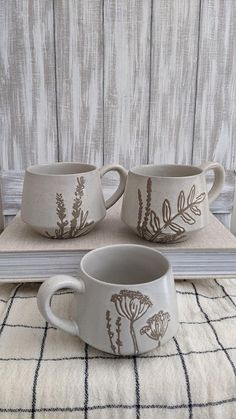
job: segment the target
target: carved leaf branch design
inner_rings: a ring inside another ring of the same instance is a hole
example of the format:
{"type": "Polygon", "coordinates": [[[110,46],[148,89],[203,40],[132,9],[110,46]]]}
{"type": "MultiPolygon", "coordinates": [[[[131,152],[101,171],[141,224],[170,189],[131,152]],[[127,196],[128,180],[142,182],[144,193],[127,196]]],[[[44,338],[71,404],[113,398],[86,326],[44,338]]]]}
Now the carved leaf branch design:
{"type": "Polygon", "coordinates": [[[66,212],[67,211],[62,193],[56,193],[56,213],[59,219],[57,223],[58,229],[55,229],[54,236],[46,232],[46,235],[50,238],[56,239],[71,238],[75,238],[85,234],[90,230],[94,223],[94,221],[87,221],[89,213],[88,209],[85,214],[81,207],[83,203],[82,197],[84,196],[85,178],[82,176],[77,178],[77,181],[72,208],[72,217],[70,221],[67,218],[66,212]]]}
{"type": "Polygon", "coordinates": [[[151,178],[148,178],[147,185],[147,193],[145,211],[143,217],[143,203],[141,190],[138,188],[138,201],[139,205],[137,227],[138,234],[143,238],[150,241],[157,241],[167,243],[176,242],[184,238],[183,234],[187,230],[175,220],[179,217],[186,224],[192,225],[196,223],[196,218],[193,216],[201,216],[201,210],[198,206],[204,201],[206,194],[202,193],[196,197],[196,185],[192,186],[187,197],[185,195],[184,190],[180,191],[177,200],[177,212],[173,216],[171,205],[169,200],[165,199],[162,205],[162,226],[160,218],[151,207],[151,202],[152,182],[151,178]],[[172,233],[167,232],[167,229],[169,229],[172,233]]]}

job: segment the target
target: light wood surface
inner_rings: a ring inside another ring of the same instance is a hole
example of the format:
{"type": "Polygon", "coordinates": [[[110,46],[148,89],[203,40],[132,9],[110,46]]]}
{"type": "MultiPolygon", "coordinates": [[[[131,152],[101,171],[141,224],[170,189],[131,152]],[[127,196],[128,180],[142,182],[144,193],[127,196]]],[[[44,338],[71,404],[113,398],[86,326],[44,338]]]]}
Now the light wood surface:
{"type": "Polygon", "coordinates": [[[20,1],[12,0],[8,1],[0,0],[0,40],[1,68],[0,98],[1,136],[0,164],[2,170],[17,169],[22,169],[31,164],[57,160],[57,145],[56,124],[54,60],[53,25],[53,0],[40,0],[20,1]]]}
{"type": "Polygon", "coordinates": [[[133,0],[104,1],[104,163],[119,162],[126,167],[147,163],[148,137],[149,99],[150,52],[151,0],[133,0]]]}
{"type": "MultiPolygon", "coordinates": [[[[1,137],[0,146],[0,167],[2,182],[2,205],[7,216],[16,212],[20,204],[22,185],[22,171],[30,164],[67,160],[90,162],[99,165],[117,162],[128,168],[141,163],[201,163],[207,160],[220,161],[228,171],[225,189],[212,208],[224,219],[228,218],[233,206],[236,121],[236,54],[236,0],[55,0],[0,0],[0,43],[1,65],[0,102],[1,137]]],[[[112,177],[105,181],[109,187],[115,183],[112,177]]]]}
{"type": "Polygon", "coordinates": [[[186,164],[191,163],[192,154],[194,115],[194,109],[196,90],[197,52],[198,48],[199,10],[200,5],[199,1],[191,0],[154,0],[152,16],[152,41],[150,93],[149,162],[158,163],[181,163],[186,164]]]}
{"type": "Polygon", "coordinates": [[[203,0],[201,9],[199,50],[196,105],[193,156],[193,161],[196,165],[202,161],[212,160],[219,161],[223,164],[225,168],[233,171],[235,163],[236,138],[236,74],[235,70],[236,66],[236,55],[234,52],[236,48],[236,2],[227,0],[203,0]]]}
{"type": "Polygon", "coordinates": [[[55,39],[57,94],[58,127],[59,145],[59,159],[63,161],[69,161],[92,162],[100,166],[103,161],[103,89],[103,22],[101,0],[86,1],[82,0],[60,0],[54,2],[55,14],[55,39]]]}

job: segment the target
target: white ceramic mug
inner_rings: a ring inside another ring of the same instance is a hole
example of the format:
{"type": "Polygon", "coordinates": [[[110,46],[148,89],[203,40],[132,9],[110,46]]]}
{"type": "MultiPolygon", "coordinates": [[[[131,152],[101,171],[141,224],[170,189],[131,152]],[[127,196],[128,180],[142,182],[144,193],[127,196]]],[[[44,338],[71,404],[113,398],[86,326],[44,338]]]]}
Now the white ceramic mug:
{"type": "Polygon", "coordinates": [[[21,216],[23,221],[44,236],[57,239],[70,238],[75,238],[88,233],[95,225],[105,217],[106,209],[110,208],[122,195],[125,187],[127,173],[123,167],[119,165],[107,165],[98,170],[94,165],[75,163],[55,163],[50,165],[37,165],[29,167],[26,171],[24,181],[21,216]],[[101,184],[101,176],[110,171],[118,171],[120,178],[120,182],[118,188],[108,200],[104,201],[101,184]]]}
{"type": "Polygon", "coordinates": [[[90,345],[100,350],[116,355],[127,355],[143,353],[151,350],[166,342],[175,335],[178,327],[178,319],[176,293],[171,267],[167,259],[159,252],[146,246],[132,245],[127,244],[103,247],[87,253],[81,260],[81,268],[80,279],[64,275],[59,275],[46,280],[40,287],[37,298],[39,310],[46,320],[54,326],[79,337],[90,345]],[[75,292],[72,316],[71,321],[55,316],[49,304],[54,293],[63,288],[70,288],[75,292]]]}
{"type": "Polygon", "coordinates": [[[194,232],[201,229],[207,225],[209,221],[209,204],[219,195],[224,183],[224,168],[218,163],[209,162],[197,167],[193,166],[175,165],[145,165],[133,168],[128,173],[127,181],[123,199],[121,215],[122,220],[135,232],[143,239],[154,242],[173,243],[186,240],[194,232]],[[214,182],[210,191],[207,193],[206,172],[213,169],[215,176],[214,182]]]}

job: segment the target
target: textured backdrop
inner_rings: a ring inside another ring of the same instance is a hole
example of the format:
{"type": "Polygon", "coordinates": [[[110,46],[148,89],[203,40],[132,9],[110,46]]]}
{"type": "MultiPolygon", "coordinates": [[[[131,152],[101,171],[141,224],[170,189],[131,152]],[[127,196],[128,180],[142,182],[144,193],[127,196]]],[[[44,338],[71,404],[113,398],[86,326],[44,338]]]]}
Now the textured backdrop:
{"type": "Polygon", "coordinates": [[[236,121],[236,0],[19,0],[0,0],[0,97],[1,137],[0,169],[2,173],[3,204],[6,214],[12,214],[19,205],[22,185],[22,171],[30,164],[64,160],[74,160],[94,163],[100,165],[112,162],[119,162],[127,167],[141,163],[200,163],[207,160],[219,160],[228,171],[226,186],[223,195],[213,208],[226,220],[233,204],[236,121]]]}

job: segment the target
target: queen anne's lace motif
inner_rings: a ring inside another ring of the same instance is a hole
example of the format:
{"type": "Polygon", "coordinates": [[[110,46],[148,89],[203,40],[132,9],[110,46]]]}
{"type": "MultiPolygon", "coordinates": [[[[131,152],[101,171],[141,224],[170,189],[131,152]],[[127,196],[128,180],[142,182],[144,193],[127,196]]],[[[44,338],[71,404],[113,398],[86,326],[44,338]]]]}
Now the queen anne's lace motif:
{"type": "Polygon", "coordinates": [[[158,346],[160,346],[161,339],[162,339],[165,334],[170,320],[170,316],[168,312],[159,311],[157,314],[155,314],[146,321],[147,325],[143,326],[140,330],[141,335],[145,334],[150,338],[154,340],[158,341],[158,346]]]}
{"type": "Polygon", "coordinates": [[[144,315],[149,308],[153,305],[149,297],[143,294],[139,291],[127,290],[122,290],[117,294],[112,294],[111,300],[115,305],[117,313],[122,317],[128,319],[130,323],[130,334],[132,338],[134,347],[134,353],[138,354],[139,352],[137,340],[134,328],[134,323],[144,315]]]}

